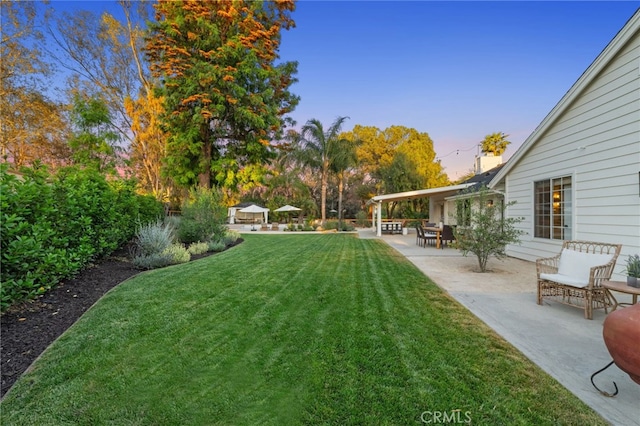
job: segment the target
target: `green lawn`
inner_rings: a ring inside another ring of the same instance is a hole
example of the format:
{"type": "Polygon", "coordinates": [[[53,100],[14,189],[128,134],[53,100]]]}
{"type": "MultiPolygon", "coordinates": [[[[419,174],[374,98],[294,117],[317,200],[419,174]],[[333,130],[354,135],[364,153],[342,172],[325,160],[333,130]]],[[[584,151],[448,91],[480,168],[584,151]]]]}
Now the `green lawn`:
{"type": "Polygon", "coordinates": [[[448,296],[398,253],[379,240],[361,240],[351,234],[305,235],[249,235],[242,244],[222,253],[190,263],[144,273],[112,290],[42,355],[33,369],[19,380],[1,404],[3,425],[174,425],[419,424],[437,417],[490,425],[606,424],[599,416],[448,296]]]}

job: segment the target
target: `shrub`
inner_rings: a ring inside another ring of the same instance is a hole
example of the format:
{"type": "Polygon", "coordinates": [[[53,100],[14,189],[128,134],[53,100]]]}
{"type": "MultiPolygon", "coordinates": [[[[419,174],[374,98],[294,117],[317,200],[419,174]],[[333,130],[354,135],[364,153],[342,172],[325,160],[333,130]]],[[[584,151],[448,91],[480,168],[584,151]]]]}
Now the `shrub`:
{"type": "Polygon", "coordinates": [[[175,243],[165,249],[161,254],[169,256],[170,260],[170,264],[176,264],[189,262],[191,256],[190,254],[183,244],[175,243]]]}
{"type": "Polygon", "coordinates": [[[170,254],[166,253],[155,253],[150,255],[142,255],[134,257],[132,261],[133,265],[137,268],[146,270],[159,268],[167,266],[171,264],[172,258],[170,254]]]}
{"type": "Polygon", "coordinates": [[[324,223],[323,228],[325,230],[331,230],[338,229],[338,221],[335,219],[330,219],[332,220],[328,220],[324,223]]]}
{"type": "Polygon", "coordinates": [[[193,243],[188,247],[187,251],[192,255],[197,255],[208,252],[209,250],[209,244],[208,244],[204,242],[196,242],[198,243],[193,243]]]}
{"type": "Polygon", "coordinates": [[[111,252],[132,238],[136,232],[136,224],[154,221],[162,212],[162,205],[153,199],[136,195],[134,182],[125,180],[110,181],[95,171],[75,168],[62,168],[52,175],[45,166],[38,165],[21,169],[22,178],[18,179],[14,174],[8,172],[8,164],[0,164],[0,244],[2,248],[2,267],[0,273],[0,306],[3,311],[13,303],[40,295],[63,279],[72,276],[92,261],[111,252]]]}
{"type": "Polygon", "coordinates": [[[219,240],[217,241],[213,241],[208,244],[209,251],[215,252],[219,252],[223,251],[226,247],[226,245],[224,241],[219,240]]]}
{"type": "Polygon", "coordinates": [[[333,219],[331,220],[326,221],[324,228],[326,230],[331,230],[335,229],[341,231],[352,231],[356,229],[348,222],[344,221],[344,220],[340,222],[340,221],[333,219]]]}
{"type": "Polygon", "coordinates": [[[139,228],[135,242],[135,256],[147,256],[161,253],[173,243],[174,239],[172,226],[159,220],[154,223],[143,225],[139,228]]]}
{"type": "Polygon", "coordinates": [[[176,264],[189,262],[191,257],[190,252],[182,244],[174,243],[169,245],[162,251],[142,255],[138,255],[133,258],[132,262],[137,268],[144,269],[154,269],[176,264]]]}
{"type": "Polygon", "coordinates": [[[182,214],[178,229],[178,236],[180,241],[186,244],[189,244],[200,241],[211,241],[217,236],[224,235],[226,215],[226,210],[222,203],[222,194],[216,190],[208,190],[203,188],[199,188],[191,191],[189,197],[182,205],[182,214]]]}
{"type": "Polygon", "coordinates": [[[241,234],[236,230],[227,229],[225,233],[224,238],[225,245],[231,245],[235,243],[240,237],[241,234]]]}
{"type": "Polygon", "coordinates": [[[355,227],[350,223],[347,222],[343,222],[341,225],[341,231],[348,232],[355,231],[355,227]]]}
{"type": "MultiPolygon", "coordinates": [[[[465,257],[469,253],[475,254],[478,260],[479,267],[481,272],[486,272],[488,258],[493,256],[499,259],[506,256],[506,245],[511,244],[519,244],[521,235],[525,233],[514,226],[521,222],[523,218],[506,218],[505,209],[515,203],[500,203],[496,205],[488,202],[489,193],[485,186],[478,190],[474,191],[471,208],[465,210],[465,200],[457,200],[457,212],[465,211],[468,226],[457,226],[454,231],[457,247],[465,257]]],[[[459,224],[464,222],[460,219],[459,224]]]]}
{"type": "Polygon", "coordinates": [[[364,211],[359,211],[356,215],[356,220],[357,226],[362,227],[368,227],[372,226],[371,221],[368,217],[367,213],[364,211]]]}

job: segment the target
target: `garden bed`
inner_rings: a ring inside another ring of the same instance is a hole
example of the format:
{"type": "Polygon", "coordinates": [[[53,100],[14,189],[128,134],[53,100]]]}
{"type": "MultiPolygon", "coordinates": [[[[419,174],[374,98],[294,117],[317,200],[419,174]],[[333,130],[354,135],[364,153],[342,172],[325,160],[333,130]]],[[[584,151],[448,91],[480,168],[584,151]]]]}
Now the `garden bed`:
{"type": "MultiPolygon", "coordinates": [[[[115,252],[110,256],[84,270],[74,278],[64,281],[39,298],[13,306],[0,317],[1,329],[0,351],[1,373],[0,397],[6,393],[22,374],[41,353],[99,299],[112,288],[142,271],[135,268],[128,258],[128,249],[124,248],[115,252]]],[[[191,257],[191,261],[214,254],[210,252],[191,257]]],[[[238,239],[235,244],[241,243],[243,239],[238,239]]]]}

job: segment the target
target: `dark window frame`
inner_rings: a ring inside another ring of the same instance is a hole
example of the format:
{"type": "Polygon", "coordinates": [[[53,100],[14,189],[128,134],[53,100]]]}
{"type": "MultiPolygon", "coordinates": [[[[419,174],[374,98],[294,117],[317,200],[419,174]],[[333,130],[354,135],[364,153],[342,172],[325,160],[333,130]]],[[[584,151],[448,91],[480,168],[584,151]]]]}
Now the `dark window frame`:
{"type": "Polygon", "coordinates": [[[534,210],[533,214],[534,230],[534,237],[555,240],[568,240],[572,239],[573,231],[573,209],[572,176],[563,176],[563,177],[547,179],[534,182],[534,210]]]}

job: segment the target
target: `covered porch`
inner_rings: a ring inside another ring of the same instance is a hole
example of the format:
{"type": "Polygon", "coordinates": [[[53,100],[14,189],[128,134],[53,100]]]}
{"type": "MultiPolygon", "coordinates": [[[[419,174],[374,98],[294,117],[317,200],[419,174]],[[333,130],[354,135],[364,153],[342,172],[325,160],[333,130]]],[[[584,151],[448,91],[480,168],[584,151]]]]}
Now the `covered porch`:
{"type": "Polygon", "coordinates": [[[382,236],[383,227],[382,210],[382,203],[389,202],[406,201],[418,198],[429,198],[429,217],[431,222],[441,222],[444,224],[449,224],[449,216],[455,214],[455,203],[447,201],[447,198],[454,196],[460,191],[473,186],[475,182],[442,187],[395,193],[379,195],[372,197],[366,204],[373,205],[372,214],[372,222],[375,235],[379,237],[382,236]]]}

